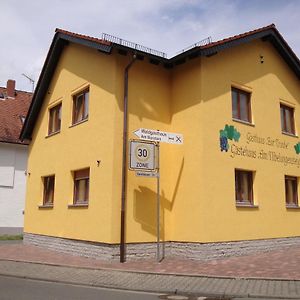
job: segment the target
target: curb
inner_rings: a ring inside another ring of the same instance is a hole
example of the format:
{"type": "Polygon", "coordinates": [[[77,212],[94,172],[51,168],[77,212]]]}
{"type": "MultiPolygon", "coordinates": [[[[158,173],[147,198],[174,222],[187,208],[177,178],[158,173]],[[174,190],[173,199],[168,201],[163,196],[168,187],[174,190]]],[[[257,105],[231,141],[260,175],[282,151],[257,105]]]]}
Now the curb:
{"type": "Polygon", "coordinates": [[[44,262],[32,261],[17,259],[6,259],[0,258],[0,262],[3,261],[10,261],[18,263],[18,262],[32,264],[51,266],[71,268],[81,269],[88,270],[102,270],[116,272],[124,272],[136,274],[145,274],[150,275],[148,274],[154,275],[186,277],[197,277],[213,279],[221,279],[244,280],[254,280],[277,281],[292,281],[290,282],[300,281],[300,279],[292,279],[272,277],[257,277],[247,276],[243,277],[235,276],[210,275],[198,273],[199,274],[183,273],[162,272],[146,271],[135,270],[127,269],[123,269],[104,267],[93,267],[83,266],[71,265],[55,263],[44,262]]]}
{"type": "MultiPolygon", "coordinates": [[[[166,287],[165,288],[158,286],[156,288],[144,286],[143,288],[134,287],[129,287],[125,284],[113,282],[112,281],[99,283],[100,282],[73,282],[64,278],[58,279],[43,278],[43,275],[30,275],[6,274],[5,271],[1,271],[0,275],[10,277],[34,280],[48,282],[52,282],[72,285],[81,286],[86,286],[102,288],[109,288],[118,290],[139,291],[149,292],[157,294],[165,294],[169,293],[172,294],[196,296],[203,295],[207,297],[215,297],[219,298],[224,297],[230,298],[235,297],[245,298],[252,297],[257,298],[280,299],[299,299],[299,296],[283,296],[283,294],[277,295],[265,293],[265,295],[261,294],[256,295],[255,293],[250,292],[241,293],[237,291],[235,294],[231,292],[228,293],[224,292],[219,293],[212,290],[211,293],[200,292],[189,292],[183,287],[176,288],[166,287]]],[[[60,268],[61,267],[70,269],[92,270],[110,272],[120,272],[135,275],[161,276],[167,278],[168,276],[181,277],[193,277],[189,276],[174,274],[169,274],[138,272],[133,272],[125,270],[118,271],[120,270],[85,268],[50,264],[36,263],[11,260],[5,260],[1,259],[0,261],[9,261],[17,264],[19,263],[60,268]]],[[[253,279],[230,278],[221,278],[202,276],[192,276],[195,278],[205,278],[212,281],[206,282],[203,286],[211,284],[214,280],[220,280],[224,279],[229,280],[235,280],[240,281],[241,287],[247,280],[251,280],[253,279]]]]}

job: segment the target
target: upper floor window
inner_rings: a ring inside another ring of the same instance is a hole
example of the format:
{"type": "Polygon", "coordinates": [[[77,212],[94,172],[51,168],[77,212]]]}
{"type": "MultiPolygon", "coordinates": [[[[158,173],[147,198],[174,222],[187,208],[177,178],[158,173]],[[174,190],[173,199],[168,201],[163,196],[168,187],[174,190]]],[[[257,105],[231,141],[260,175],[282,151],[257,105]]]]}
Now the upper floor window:
{"type": "Polygon", "coordinates": [[[290,134],[295,135],[295,131],[294,114],[294,108],[287,106],[283,104],[280,104],[281,123],[281,128],[283,133],[287,133],[290,134]]]}
{"type": "Polygon", "coordinates": [[[46,206],[51,206],[53,205],[54,197],[54,191],[55,177],[54,175],[52,176],[43,177],[43,184],[44,188],[43,197],[43,205],[46,206]]]}
{"type": "Polygon", "coordinates": [[[251,117],[251,108],[250,97],[250,93],[234,88],[233,87],[231,91],[232,93],[232,118],[238,120],[244,121],[250,123],[252,122],[251,117]]]}
{"type": "Polygon", "coordinates": [[[73,113],[72,124],[76,124],[88,118],[89,110],[89,89],[87,89],[73,96],[73,113]]]}
{"type": "Polygon", "coordinates": [[[251,171],[237,170],[236,168],[235,173],[235,192],[236,204],[245,205],[253,205],[253,172],[251,171]]]}
{"type": "Polygon", "coordinates": [[[61,109],[62,105],[61,103],[53,107],[49,110],[49,120],[48,131],[48,135],[55,133],[60,131],[61,125],[61,109]]]}
{"type": "Polygon", "coordinates": [[[87,168],[86,169],[78,170],[79,171],[74,171],[74,201],[73,199],[74,204],[88,204],[89,198],[89,174],[90,170],[91,169],[87,168]]]}
{"type": "Polygon", "coordinates": [[[298,205],[298,182],[297,177],[287,176],[285,176],[285,186],[286,202],[286,206],[289,207],[297,207],[298,205]]]}

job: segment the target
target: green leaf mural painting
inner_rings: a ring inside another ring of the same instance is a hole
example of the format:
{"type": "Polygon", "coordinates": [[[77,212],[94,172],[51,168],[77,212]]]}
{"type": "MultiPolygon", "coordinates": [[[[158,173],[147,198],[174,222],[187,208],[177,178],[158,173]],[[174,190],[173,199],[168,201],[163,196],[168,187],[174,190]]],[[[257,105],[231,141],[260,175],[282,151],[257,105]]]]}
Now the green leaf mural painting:
{"type": "Polygon", "coordinates": [[[300,142],[299,142],[295,145],[294,144],[294,148],[297,155],[298,154],[300,153],[300,142]]]}
{"type": "Polygon", "coordinates": [[[233,140],[237,142],[239,141],[241,135],[234,126],[226,124],[224,128],[225,129],[220,130],[220,147],[221,151],[225,151],[227,152],[229,148],[229,145],[228,140],[233,140]]]}

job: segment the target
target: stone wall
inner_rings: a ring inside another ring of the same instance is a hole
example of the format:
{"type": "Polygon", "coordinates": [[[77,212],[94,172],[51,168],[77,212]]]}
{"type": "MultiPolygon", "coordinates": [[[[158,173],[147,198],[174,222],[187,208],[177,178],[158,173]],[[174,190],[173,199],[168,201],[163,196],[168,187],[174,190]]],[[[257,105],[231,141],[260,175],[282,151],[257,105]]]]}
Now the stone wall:
{"type": "MultiPolygon", "coordinates": [[[[205,261],[214,259],[251,254],[257,252],[267,252],[272,250],[281,249],[284,247],[300,246],[300,237],[293,237],[291,238],[282,238],[259,240],[231,242],[211,243],[198,243],[176,242],[166,242],[160,244],[160,255],[170,258],[174,257],[205,261]]],[[[119,261],[119,244],[109,244],[81,241],[35,234],[24,233],[24,244],[29,244],[43,247],[51,250],[58,251],[63,253],[106,260],[119,261]]],[[[156,243],[132,243],[126,245],[126,259],[129,261],[143,259],[155,259],[156,255],[157,247],[156,243]]]]}

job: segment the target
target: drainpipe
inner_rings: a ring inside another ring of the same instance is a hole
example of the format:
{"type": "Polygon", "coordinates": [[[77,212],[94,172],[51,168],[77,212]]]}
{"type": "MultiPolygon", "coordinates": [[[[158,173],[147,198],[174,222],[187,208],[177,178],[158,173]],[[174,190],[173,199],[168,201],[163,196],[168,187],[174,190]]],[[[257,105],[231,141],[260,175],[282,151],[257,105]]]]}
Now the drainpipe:
{"type": "Polygon", "coordinates": [[[120,239],[120,261],[121,263],[125,262],[125,218],[126,198],[126,194],[127,172],[127,154],[128,132],[128,73],[130,68],[136,60],[136,54],[134,54],[132,59],[125,69],[124,76],[124,102],[123,107],[124,111],[123,124],[123,146],[122,169],[122,181],[121,204],[121,218],[120,239]]]}

